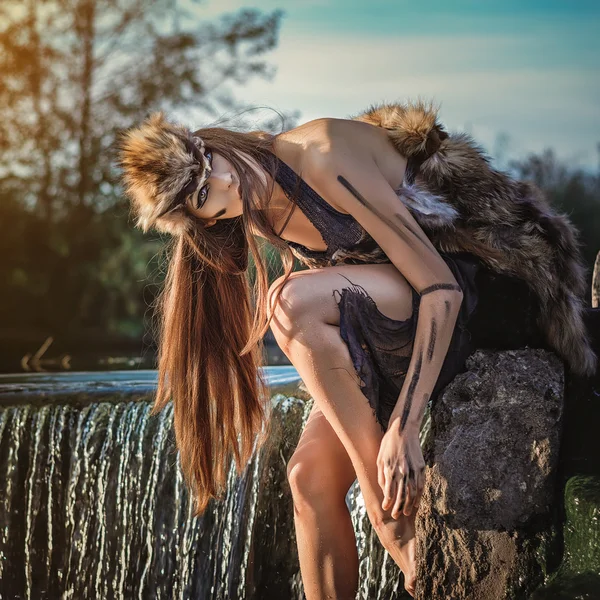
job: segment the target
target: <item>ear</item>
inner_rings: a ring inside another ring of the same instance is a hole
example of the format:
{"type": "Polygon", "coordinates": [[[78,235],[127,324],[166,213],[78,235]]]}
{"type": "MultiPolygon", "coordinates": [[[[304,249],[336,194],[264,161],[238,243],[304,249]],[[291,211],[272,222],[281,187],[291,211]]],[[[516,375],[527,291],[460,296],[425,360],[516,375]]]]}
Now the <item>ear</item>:
{"type": "Polygon", "coordinates": [[[210,227],[216,223],[218,221],[215,219],[209,220],[211,221],[206,222],[205,227],[210,227]]]}

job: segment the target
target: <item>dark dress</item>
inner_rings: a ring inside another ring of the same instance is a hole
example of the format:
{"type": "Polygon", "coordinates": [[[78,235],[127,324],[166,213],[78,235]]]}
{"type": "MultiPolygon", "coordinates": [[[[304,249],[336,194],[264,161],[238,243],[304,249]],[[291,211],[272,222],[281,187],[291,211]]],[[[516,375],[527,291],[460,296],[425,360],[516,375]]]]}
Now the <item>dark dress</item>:
{"type": "MultiPolygon", "coordinates": [[[[513,349],[525,346],[546,347],[543,337],[536,323],[538,308],[537,300],[524,281],[492,272],[477,256],[467,253],[439,253],[463,290],[463,300],[448,351],[430,400],[434,402],[442,389],[459,373],[464,370],[466,358],[477,348],[513,349]]],[[[412,295],[413,314],[407,320],[394,320],[381,313],[366,290],[348,280],[349,284],[333,292],[340,311],[340,333],[349,350],[355,369],[361,381],[361,390],[367,399],[377,420],[385,432],[405,379],[411,358],[421,297],[413,288],[412,295]]],[[[357,221],[350,215],[339,212],[330,205],[286,164],[273,155],[277,164],[276,179],[289,199],[299,208],[320,232],[327,246],[327,251],[313,251],[296,242],[287,241],[295,256],[310,268],[347,264],[392,263],[390,259],[357,221]]],[[[409,162],[408,176],[415,176],[409,162]]]]}

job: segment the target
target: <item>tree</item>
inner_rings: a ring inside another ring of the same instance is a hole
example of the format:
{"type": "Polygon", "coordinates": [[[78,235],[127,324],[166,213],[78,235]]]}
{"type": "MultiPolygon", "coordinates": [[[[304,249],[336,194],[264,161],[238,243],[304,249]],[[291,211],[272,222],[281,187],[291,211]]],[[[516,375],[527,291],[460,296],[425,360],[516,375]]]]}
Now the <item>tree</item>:
{"type": "Polygon", "coordinates": [[[531,154],[524,161],[511,161],[511,169],[518,178],[532,181],[546,192],[549,200],[556,208],[567,215],[579,231],[583,256],[590,273],[587,284],[591,284],[591,271],[600,246],[600,171],[594,174],[578,169],[573,169],[558,160],[553,150],[548,149],[539,154],[531,154]]]}
{"type": "Polygon", "coordinates": [[[224,111],[240,111],[245,106],[235,98],[231,85],[246,83],[251,77],[268,77],[273,73],[264,56],[277,45],[281,11],[266,14],[247,8],[210,23],[202,20],[202,6],[196,1],[157,0],[4,0],[0,6],[0,96],[3,117],[0,123],[0,281],[4,292],[0,300],[0,326],[13,325],[53,334],[95,330],[141,334],[143,316],[150,298],[144,298],[148,264],[153,271],[163,241],[142,239],[127,220],[128,211],[115,173],[113,143],[118,131],[140,121],[153,110],[189,110],[191,129],[199,126],[198,119],[213,118],[224,111]]]}

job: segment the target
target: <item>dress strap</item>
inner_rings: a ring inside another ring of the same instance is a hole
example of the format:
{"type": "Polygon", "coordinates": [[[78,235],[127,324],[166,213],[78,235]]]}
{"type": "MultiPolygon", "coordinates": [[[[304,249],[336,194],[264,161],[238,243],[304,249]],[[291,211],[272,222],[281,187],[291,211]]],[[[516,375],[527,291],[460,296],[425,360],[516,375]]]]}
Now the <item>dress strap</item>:
{"type": "Polygon", "coordinates": [[[283,227],[278,235],[280,235],[288,224],[296,205],[317,230],[325,243],[327,250],[319,251],[309,249],[300,244],[288,241],[288,245],[309,256],[322,258],[332,256],[338,248],[350,247],[362,240],[363,230],[352,215],[338,211],[323,198],[299,175],[286,163],[270,151],[265,155],[265,166],[271,167],[275,165],[274,177],[289,200],[295,205],[287,216],[283,227]]]}
{"type": "Polygon", "coordinates": [[[281,230],[275,235],[280,236],[282,236],[281,235],[287,226],[290,220],[292,215],[296,209],[297,205],[295,202],[291,202],[292,206],[292,207],[281,230]]]}

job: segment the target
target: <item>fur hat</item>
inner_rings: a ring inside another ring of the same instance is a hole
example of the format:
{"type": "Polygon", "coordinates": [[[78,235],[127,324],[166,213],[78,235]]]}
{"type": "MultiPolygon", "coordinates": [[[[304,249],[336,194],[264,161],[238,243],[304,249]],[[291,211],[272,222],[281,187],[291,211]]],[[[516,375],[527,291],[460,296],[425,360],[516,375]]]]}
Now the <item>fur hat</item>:
{"type": "Polygon", "coordinates": [[[152,226],[163,232],[179,235],[193,225],[185,208],[185,199],[207,180],[211,172],[211,166],[205,154],[205,143],[185,127],[168,122],[161,111],[152,114],[138,126],[130,129],[123,133],[120,139],[118,164],[123,170],[122,179],[126,194],[130,198],[136,218],[136,223],[145,233],[152,226]]]}

